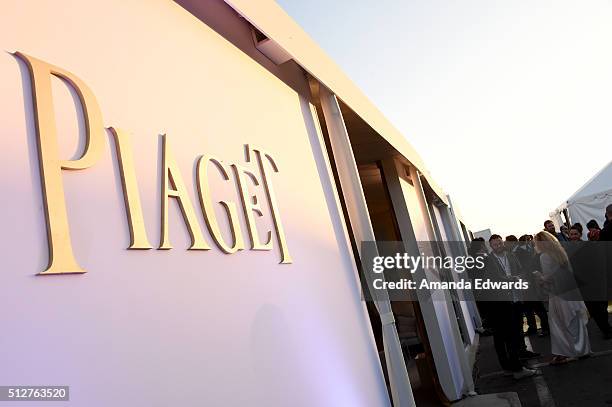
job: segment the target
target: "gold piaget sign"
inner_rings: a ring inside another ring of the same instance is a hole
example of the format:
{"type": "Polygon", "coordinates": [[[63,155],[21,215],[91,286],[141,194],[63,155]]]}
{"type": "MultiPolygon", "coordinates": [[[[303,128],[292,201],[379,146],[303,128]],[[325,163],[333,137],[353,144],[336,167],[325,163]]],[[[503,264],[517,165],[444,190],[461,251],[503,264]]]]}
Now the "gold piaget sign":
{"type": "MultiPolygon", "coordinates": [[[[85,269],[76,261],[73,250],[67,213],[62,175],[62,170],[83,170],[95,165],[102,154],[106,135],[103,125],[101,112],[93,93],[86,84],[72,73],[25,54],[18,52],[14,54],[26,63],[30,75],[35,117],[39,165],[48,239],[49,261],[47,269],[37,274],[42,275],[85,273],[85,269]],[[80,157],[73,160],[60,159],[51,84],[52,76],[60,78],[76,91],[83,112],[85,127],[85,148],[80,157]]],[[[230,254],[245,249],[245,243],[239,220],[239,209],[244,215],[251,250],[273,250],[273,233],[278,243],[281,264],[292,263],[289,252],[272,181],[273,174],[280,171],[271,154],[260,148],[246,145],[246,162],[257,169],[237,164],[227,164],[216,158],[204,155],[198,158],[196,166],[196,180],[199,208],[202,212],[211,238],[216,246],[225,253],[230,254]],[[226,241],[218,224],[211,195],[210,181],[214,171],[223,181],[235,183],[240,199],[240,207],[234,202],[220,201],[228,219],[231,232],[231,241],[226,241]],[[265,216],[257,197],[249,188],[263,187],[274,226],[274,233],[270,230],[265,237],[260,236],[256,224],[256,219],[265,216]]],[[[190,250],[210,250],[196,217],[196,207],[191,200],[166,135],[162,135],[161,149],[161,228],[158,249],[167,250],[172,248],[169,238],[168,207],[171,200],[178,202],[183,220],[191,238],[190,250]]],[[[128,134],[120,129],[110,126],[109,131],[115,144],[130,237],[129,250],[145,250],[153,248],[146,231],[135,171],[131,142],[128,134]]]]}

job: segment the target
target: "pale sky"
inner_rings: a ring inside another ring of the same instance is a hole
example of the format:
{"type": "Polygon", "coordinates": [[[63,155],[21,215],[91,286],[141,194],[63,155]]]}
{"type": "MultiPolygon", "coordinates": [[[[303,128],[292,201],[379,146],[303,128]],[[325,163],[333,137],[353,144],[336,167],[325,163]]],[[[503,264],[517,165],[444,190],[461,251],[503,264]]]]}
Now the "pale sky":
{"type": "Polygon", "coordinates": [[[490,227],[494,233],[519,235],[540,230],[548,214],[612,159],[612,0],[378,0],[276,0],[338,64],[416,148],[437,183],[450,195],[473,232],[490,227]]]}

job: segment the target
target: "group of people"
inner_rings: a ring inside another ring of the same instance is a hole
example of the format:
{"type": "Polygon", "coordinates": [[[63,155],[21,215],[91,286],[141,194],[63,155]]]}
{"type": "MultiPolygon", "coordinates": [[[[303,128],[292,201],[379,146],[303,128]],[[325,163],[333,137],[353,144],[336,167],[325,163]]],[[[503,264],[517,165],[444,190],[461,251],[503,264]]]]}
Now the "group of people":
{"type": "MultiPolygon", "coordinates": [[[[512,282],[523,280],[529,281],[529,290],[499,290],[483,301],[481,296],[478,304],[486,328],[492,331],[496,353],[500,364],[506,373],[518,379],[538,374],[538,370],[527,368],[524,364],[526,360],[541,356],[528,350],[524,339],[524,335],[550,336],[552,358],[549,364],[561,364],[590,356],[591,349],[587,325],[589,318],[593,318],[601,331],[604,339],[612,339],[612,328],[609,323],[607,308],[611,290],[606,288],[606,277],[612,265],[612,257],[608,246],[596,245],[587,246],[582,244],[583,229],[581,225],[562,226],[557,233],[553,221],[547,220],[544,224],[544,229],[533,236],[525,234],[519,238],[511,235],[504,240],[500,235],[494,234],[489,239],[490,253],[483,238],[474,239],[470,248],[471,256],[482,255],[486,256],[484,269],[487,277],[494,280],[512,282]],[[540,321],[540,330],[536,324],[536,314],[540,321]],[[596,274],[594,270],[602,270],[603,274],[596,274]],[[524,331],[525,318],[528,328],[524,331]]],[[[606,208],[605,219],[602,230],[594,219],[587,223],[589,241],[607,242],[612,241],[612,204],[606,208]]]]}
{"type": "MultiPolygon", "coordinates": [[[[569,241],[583,241],[582,237],[584,229],[581,223],[576,223],[569,227],[564,224],[560,226],[560,230],[557,234],[553,221],[547,220],[545,223],[545,230],[554,235],[560,242],[569,241]]],[[[587,237],[588,241],[610,241],[609,230],[609,225],[608,230],[604,230],[604,236],[600,240],[600,235],[602,231],[598,223],[595,219],[591,219],[586,225],[588,230],[587,237]]],[[[604,229],[609,223],[607,219],[604,222],[604,229]]]]}

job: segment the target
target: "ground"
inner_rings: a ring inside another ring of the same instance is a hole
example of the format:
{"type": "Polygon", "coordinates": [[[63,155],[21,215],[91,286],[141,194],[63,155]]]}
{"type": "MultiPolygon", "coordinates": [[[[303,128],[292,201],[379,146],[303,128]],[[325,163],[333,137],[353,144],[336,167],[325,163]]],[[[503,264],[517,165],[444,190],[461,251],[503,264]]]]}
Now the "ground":
{"type": "Polygon", "coordinates": [[[479,394],[510,392],[516,392],[523,407],[601,407],[612,406],[612,340],[603,340],[601,333],[592,320],[588,327],[592,348],[594,355],[588,359],[575,361],[565,365],[555,366],[549,366],[545,361],[550,358],[550,338],[533,336],[526,337],[526,345],[543,356],[528,362],[542,370],[542,375],[517,381],[510,377],[503,376],[494,350],[492,336],[480,337],[480,348],[477,356],[476,369],[476,389],[479,394]]]}

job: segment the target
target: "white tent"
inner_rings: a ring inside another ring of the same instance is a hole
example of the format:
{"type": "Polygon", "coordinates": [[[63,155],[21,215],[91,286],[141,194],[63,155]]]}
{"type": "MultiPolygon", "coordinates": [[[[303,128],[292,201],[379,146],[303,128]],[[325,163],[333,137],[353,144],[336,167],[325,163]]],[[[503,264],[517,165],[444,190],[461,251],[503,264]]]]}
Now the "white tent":
{"type": "Polygon", "coordinates": [[[599,223],[600,227],[603,225],[605,209],[607,205],[612,204],[612,161],[611,161],[561,205],[549,214],[557,228],[563,223],[568,223],[573,224],[578,222],[585,226],[584,235],[588,232],[586,229],[586,224],[589,220],[594,219],[599,223]]]}

